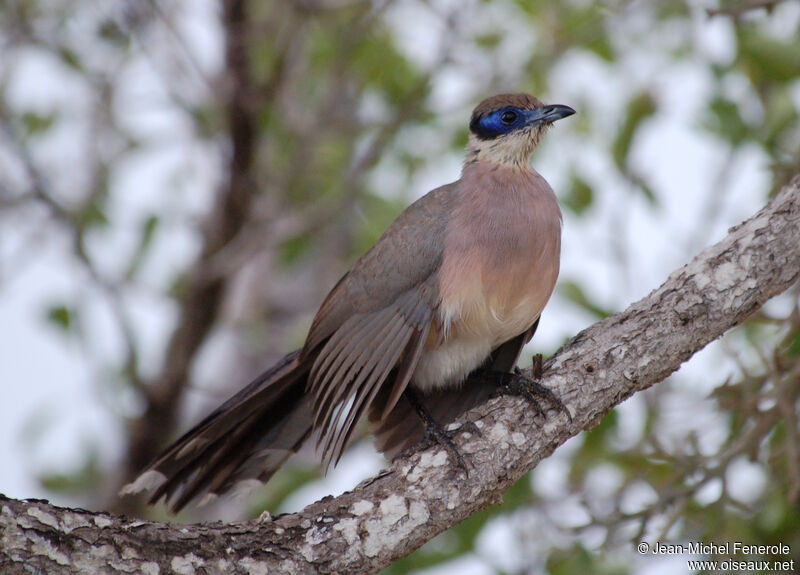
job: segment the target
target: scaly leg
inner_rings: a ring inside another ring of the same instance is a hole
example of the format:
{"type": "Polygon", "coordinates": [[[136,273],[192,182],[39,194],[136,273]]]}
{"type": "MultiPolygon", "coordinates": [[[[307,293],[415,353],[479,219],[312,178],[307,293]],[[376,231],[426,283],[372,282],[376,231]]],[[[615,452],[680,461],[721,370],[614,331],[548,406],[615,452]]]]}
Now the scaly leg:
{"type": "MultiPolygon", "coordinates": [[[[445,430],[432,416],[422,402],[416,390],[409,386],[403,391],[406,398],[416,411],[425,428],[425,434],[421,441],[409,451],[426,448],[435,443],[441,445],[455,462],[461,467],[468,476],[469,472],[465,460],[459,452],[451,439],[461,432],[470,431],[480,435],[480,432],[475,424],[470,422],[452,431],[445,430]]],[[[406,451],[400,455],[405,455],[406,451]]]]}
{"type": "Polygon", "coordinates": [[[532,404],[539,415],[545,415],[539,400],[544,400],[560,411],[565,412],[571,421],[572,417],[569,411],[558,396],[552,390],[538,383],[542,376],[542,354],[535,354],[533,358],[533,378],[526,377],[519,368],[515,367],[512,372],[504,372],[488,370],[478,370],[474,374],[482,380],[497,384],[499,386],[495,395],[521,395],[532,404]]]}

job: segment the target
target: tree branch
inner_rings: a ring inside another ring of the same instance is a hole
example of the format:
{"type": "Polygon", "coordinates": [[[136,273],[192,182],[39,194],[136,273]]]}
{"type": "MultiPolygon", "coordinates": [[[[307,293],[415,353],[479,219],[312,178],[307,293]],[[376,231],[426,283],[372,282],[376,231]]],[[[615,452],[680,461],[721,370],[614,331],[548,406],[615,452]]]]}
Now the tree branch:
{"type": "Polygon", "coordinates": [[[722,15],[730,16],[736,19],[751,11],[763,8],[770,11],[783,0],[748,0],[733,5],[716,8],[707,8],[706,13],[711,17],[722,15]]]}
{"type": "Polygon", "coordinates": [[[327,497],[297,513],[243,523],[179,526],[56,507],[41,501],[20,501],[0,498],[0,571],[11,574],[28,570],[56,573],[100,572],[203,573],[367,573],[379,570],[480,509],[501,501],[505,490],[570,437],[594,425],[624,399],[666,378],[694,353],[757,310],[766,300],[792,286],[800,274],[800,175],[767,206],[717,244],[701,252],[692,262],[672,274],[662,286],[624,311],[581,332],[548,361],[542,382],[558,393],[573,415],[572,421],[563,413],[550,412],[543,420],[521,398],[503,397],[494,399],[463,416],[479,425],[481,436],[459,435],[455,443],[472,465],[469,476],[452,466],[445,452],[437,446],[395,461],[387,470],[337,498],[327,497]]]}

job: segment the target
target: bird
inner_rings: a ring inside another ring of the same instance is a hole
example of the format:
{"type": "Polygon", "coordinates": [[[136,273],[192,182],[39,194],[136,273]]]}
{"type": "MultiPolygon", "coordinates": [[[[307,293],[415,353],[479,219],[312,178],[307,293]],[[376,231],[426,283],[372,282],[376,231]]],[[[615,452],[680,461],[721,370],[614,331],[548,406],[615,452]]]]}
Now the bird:
{"type": "Polygon", "coordinates": [[[441,443],[463,468],[464,462],[441,426],[486,398],[502,384],[523,382],[525,396],[541,393],[560,404],[553,394],[515,369],[523,347],[533,337],[543,310],[554,289],[559,271],[562,216],[554,190],[530,164],[530,158],[549,126],[576,111],[561,104],[547,105],[527,93],[493,95],[478,104],[471,115],[464,163],[458,180],[435,189],[409,205],[331,289],[315,316],[303,347],[285,356],[169,446],[121,494],[149,491],[151,504],[164,499],[175,513],[202,494],[212,498],[243,485],[266,482],[293,453],[314,436],[325,465],[336,464],[359,426],[366,418],[378,449],[390,458],[429,438],[441,443]]]}

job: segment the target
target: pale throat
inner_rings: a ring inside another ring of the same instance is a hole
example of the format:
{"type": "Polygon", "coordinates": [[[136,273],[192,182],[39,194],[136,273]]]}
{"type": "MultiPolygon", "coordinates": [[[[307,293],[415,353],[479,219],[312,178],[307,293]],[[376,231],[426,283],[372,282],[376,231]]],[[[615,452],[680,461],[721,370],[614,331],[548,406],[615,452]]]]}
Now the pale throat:
{"type": "Polygon", "coordinates": [[[523,129],[491,140],[482,140],[470,133],[467,148],[466,162],[480,161],[518,169],[529,169],[529,159],[541,138],[543,133],[542,129],[537,127],[523,129]]]}

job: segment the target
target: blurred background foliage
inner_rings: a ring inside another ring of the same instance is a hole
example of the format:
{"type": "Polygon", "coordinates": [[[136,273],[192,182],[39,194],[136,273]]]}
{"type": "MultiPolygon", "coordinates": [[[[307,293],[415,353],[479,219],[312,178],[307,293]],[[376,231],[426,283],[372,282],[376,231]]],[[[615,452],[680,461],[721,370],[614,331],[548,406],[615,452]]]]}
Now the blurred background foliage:
{"type": "MultiPolygon", "coordinates": [[[[120,0],[4,0],[0,12],[0,307],[7,312],[27,293],[24,320],[50,330],[37,332],[73,359],[54,396],[40,399],[15,434],[21,465],[39,477],[39,492],[61,502],[165,518],[137,500],[118,501],[115,491],[185,427],[280,355],[300,345],[318,304],[349,263],[366,250],[404,206],[427,190],[457,178],[471,108],[484,96],[503,91],[526,91],[577,108],[579,115],[556,127],[533,160],[561,197],[566,223],[562,279],[532,348],[550,353],[582,327],[623,308],[756,209],[800,169],[800,2],[752,0],[724,1],[352,0],[192,1],[120,0]],[[67,442],[70,458],[46,458],[49,451],[67,442]]],[[[644,573],[669,567],[670,559],[637,556],[636,541],[742,541],[749,544],[787,543],[800,564],[800,443],[799,438],[800,314],[797,289],[775,301],[668,381],[628,401],[589,432],[575,438],[510,490],[503,505],[480,512],[385,571],[489,573],[644,573]]],[[[246,502],[223,501],[177,519],[255,517],[264,509],[289,511],[332,490],[349,488],[382,465],[366,439],[327,480],[322,480],[309,451],[246,502]]],[[[5,358],[3,393],[10,398],[39,388],[33,350],[5,358]]]]}

